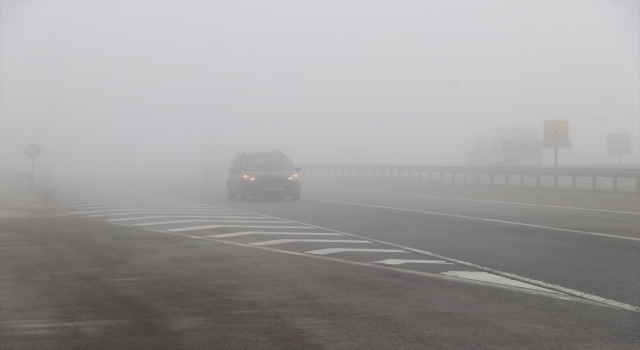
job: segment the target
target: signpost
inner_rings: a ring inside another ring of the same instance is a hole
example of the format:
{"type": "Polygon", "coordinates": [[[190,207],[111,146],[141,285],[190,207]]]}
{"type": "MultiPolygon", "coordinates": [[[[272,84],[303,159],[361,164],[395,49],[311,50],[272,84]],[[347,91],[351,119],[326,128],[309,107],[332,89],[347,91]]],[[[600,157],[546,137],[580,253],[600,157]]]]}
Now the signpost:
{"type": "Polygon", "coordinates": [[[554,168],[557,168],[557,149],[571,149],[571,142],[568,136],[569,134],[568,121],[556,121],[544,120],[544,137],[540,147],[543,149],[554,149],[554,168]]]}
{"type": "Polygon", "coordinates": [[[31,158],[31,186],[33,187],[35,184],[35,166],[34,159],[41,154],[41,150],[39,146],[34,144],[31,144],[26,147],[24,151],[27,156],[31,158]]]}
{"type": "Polygon", "coordinates": [[[607,150],[610,155],[618,155],[618,164],[621,164],[621,155],[627,155],[632,154],[630,143],[630,133],[621,133],[617,134],[607,134],[607,150]]]}

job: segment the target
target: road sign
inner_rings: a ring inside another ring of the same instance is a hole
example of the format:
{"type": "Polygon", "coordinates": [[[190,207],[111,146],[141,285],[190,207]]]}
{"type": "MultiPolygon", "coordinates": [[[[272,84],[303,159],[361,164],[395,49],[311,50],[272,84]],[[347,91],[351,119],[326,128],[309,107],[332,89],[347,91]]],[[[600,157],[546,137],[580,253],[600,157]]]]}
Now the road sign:
{"type": "Polygon", "coordinates": [[[543,141],[569,141],[568,121],[556,121],[544,120],[544,136],[543,141]]]}
{"type": "Polygon", "coordinates": [[[544,149],[571,149],[571,141],[542,141],[541,144],[541,148],[544,149]]]}
{"type": "Polygon", "coordinates": [[[618,134],[607,134],[607,150],[610,155],[627,155],[632,154],[630,143],[630,133],[622,133],[618,134]]]}
{"type": "Polygon", "coordinates": [[[34,144],[31,144],[26,147],[24,151],[27,156],[31,158],[34,158],[40,155],[41,154],[41,150],[39,146],[34,144]]]}

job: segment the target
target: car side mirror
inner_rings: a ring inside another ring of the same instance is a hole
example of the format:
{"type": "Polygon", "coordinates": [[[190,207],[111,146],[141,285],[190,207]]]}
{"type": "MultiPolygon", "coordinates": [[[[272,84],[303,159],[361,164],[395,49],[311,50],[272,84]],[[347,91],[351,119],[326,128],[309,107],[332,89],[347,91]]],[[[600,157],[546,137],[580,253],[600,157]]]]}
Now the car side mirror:
{"type": "Polygon", "coordinates": [[[232,168],[228,171],[231,173],[238,173],[237,169],[233,168],[232,168]]]}
{"type": "Polygon", "coordinates": [[[472,151],[467,151],[467,157],[474,157],[475,153],[472,151]]]}
{"type": "Polygon", "coordinates": [[[294,170],[297,172],[301,172],[302,170],[303,169],[299,167],[295,167],[294,170]]]}

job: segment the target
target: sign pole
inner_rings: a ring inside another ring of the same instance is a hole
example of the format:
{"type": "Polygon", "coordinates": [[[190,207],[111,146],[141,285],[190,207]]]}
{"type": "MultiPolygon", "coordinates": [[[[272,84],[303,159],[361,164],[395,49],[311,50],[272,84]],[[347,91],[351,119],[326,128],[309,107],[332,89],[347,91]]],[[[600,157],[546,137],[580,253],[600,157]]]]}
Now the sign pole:
{"type": "Polygon", "coordinates": [[[32,157],[31,160],[31,185],[32,187],[35,186],[35,157],[32,157]]]}
{"type": "Polygon", "coordinates": [[[34,144],[30,144],[32,145],[28,145],[25,149],[25,154],[29,157],[31,158],[31,179],[30,183],[32,188],[36,187],[35,186],[35,158],[40,155],[41,151],[40,147],[34,144]]]}
{"type": "Polygon", "coordinates": [[[569,121],[562,121],[544,120],[544,138],[541,144],[542,149],[554,149],[554,169],[557,169],[558,165],[558,149],[571,149],[571,142],[569,139],[569,121]]]}

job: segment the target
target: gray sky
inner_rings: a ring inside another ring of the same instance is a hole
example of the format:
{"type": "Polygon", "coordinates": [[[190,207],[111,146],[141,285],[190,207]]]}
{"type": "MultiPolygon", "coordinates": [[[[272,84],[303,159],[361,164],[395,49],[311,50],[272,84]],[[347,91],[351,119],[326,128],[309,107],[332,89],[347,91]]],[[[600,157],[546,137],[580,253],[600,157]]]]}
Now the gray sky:
{"type": "MultiPolygon", "coordinates": [[[[59,173],[84,169],[125,169],[142,173],[151,169],[197,167],[208,152],[219,163],[226,163],[234,151],[282,149],[295,163],[354,163],[442,165],[464,165],[476,135],[485,129],[515,125],[537,128],[541,134],[544,119],[569,120],[573,150],[560,152],[564,164],[604,163],[618,161],[606,154],[606,133],[631,132],[634,154],[624,161],[637,163],[640,122],[640,2],[340,2],[18,2],[2,1],[0,25],[1,165],[27,169],[29,162],[22,149],[31,142],[43,147],[42,163],[59,173]]],[[[551,151],[545,151],[544,162],[550,164],[551,151]]]]}

